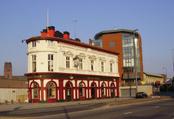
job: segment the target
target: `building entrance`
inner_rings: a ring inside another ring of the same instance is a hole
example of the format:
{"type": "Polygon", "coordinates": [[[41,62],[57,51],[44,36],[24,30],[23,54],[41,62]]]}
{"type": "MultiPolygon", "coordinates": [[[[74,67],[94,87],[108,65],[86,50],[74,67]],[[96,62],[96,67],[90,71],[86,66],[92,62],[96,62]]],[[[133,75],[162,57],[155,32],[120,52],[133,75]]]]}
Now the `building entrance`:
{"type": "Polygon", "coordinates": [[[94,99],[96,98],[96,84],[93,82],[91,85],[91,98],[94,99]]]}
{"type": "Polygon", "coordinates": [[[67,82],[66,85],[65,89],[66,99],[67,101],[71,101],[73,98],[73,88],[72,90],[73,87],[71,82],[67,82]]]}

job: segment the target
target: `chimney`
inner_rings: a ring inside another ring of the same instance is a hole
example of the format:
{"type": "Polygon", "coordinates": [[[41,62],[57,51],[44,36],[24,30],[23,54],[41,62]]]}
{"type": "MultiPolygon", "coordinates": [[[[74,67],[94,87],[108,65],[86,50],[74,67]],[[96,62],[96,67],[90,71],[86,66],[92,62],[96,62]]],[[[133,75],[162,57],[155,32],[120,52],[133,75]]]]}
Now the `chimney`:
{"type": "Polygon", "coordinates": [[[47,30],[47,36],[50,37],[54,37],[55,35],[55,27],[53,26],[49,26],[47,30]]]}
{"type": "Polygon", "coordinates": [[[41,37],[54,37],[55,35],[55,27],[54,26],[50,26],[48,27],[46,28],[48,29],[43,29],[43,31],[41,31],[41,37]]]}
{"type": "Polygon", "coordinates": [[[4,65],[4,78],[7,79],[12,79],[12,63],[10,62],[5,62],[4,65]]]}
{"type": "Polygon", "coordinates": [[[55,37],[63,38],[63,33],[59,32],[61,31],[56,31],[55,33],[55,37]]]}
{"type": "Polygon", "coordinates": [[[82,41],[78,38],[73,39],[78,42],[80,42],[82,41]]]}
{"type": "Polygon", "coordinates": [[[41,37],[47,37],[47,29],[43,29],[43,31],[41,31],[41,37]]]}
{"type": "Polygon", "coordinates": [[[66,31],[64,31],[63,34],[63,39],[70,39],[70,33],[66,31]]]}

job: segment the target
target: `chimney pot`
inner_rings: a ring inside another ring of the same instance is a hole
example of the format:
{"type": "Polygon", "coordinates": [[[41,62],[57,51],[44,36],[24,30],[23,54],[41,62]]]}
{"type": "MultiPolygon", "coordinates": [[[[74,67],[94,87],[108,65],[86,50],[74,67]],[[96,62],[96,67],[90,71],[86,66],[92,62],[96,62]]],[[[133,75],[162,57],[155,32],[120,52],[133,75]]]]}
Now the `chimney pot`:
{"type": "Polygon", "coordinates": [[[43,29],[43,31],[41,31],[41,37],[46,37],[47,35],[47,29],[43,29]]]}
{"type": "Polygon", "coordinates": [[[70,33],[68,31],[64,31],[63,34],[63,38],[66,39],[70,39],[70,33]]]}
{"type": "Polygon", "coordinates": [[[49,26],[47,32],[47,36],[50,37],[54,37],[55,35],[55,27],[53,26],[49,26]]]}

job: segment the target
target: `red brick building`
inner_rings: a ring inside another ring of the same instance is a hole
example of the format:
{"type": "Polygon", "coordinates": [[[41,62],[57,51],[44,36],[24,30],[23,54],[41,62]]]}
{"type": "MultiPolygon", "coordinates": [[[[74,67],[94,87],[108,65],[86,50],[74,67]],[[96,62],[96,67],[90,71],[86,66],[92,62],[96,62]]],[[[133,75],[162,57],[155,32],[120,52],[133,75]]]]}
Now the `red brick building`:
{"type": "Polygon", "coordinates": [[[5,62],[4,65],[4,78],[8,79],[12,79],[12,63],[10,62],[5,62]]]}

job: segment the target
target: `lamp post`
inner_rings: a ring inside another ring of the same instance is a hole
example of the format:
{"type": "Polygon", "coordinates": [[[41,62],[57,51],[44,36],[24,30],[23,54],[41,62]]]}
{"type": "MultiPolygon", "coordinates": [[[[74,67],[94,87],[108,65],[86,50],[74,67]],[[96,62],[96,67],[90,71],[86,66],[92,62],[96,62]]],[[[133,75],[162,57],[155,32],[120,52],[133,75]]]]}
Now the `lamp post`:
{"type": "Polygon", "coordinates": [[[172,66],[173,70],[173,78],[174,76],[174,47],[172,50],[172,65],[173,67],[172,66]]]}
{"type": "Polygon", "coordinates": [[[131,86],[131,80],[129,75],[130,73],[130,67],[131,67],[130,63],[131,55],[131,51],[129,47],[128,49],[128,62],[127,67],[128,65],[127,70],[127,74],[129,82],[130,89],[129,90],[130,98],[132,95],[132,94],[131,91],[132,93],[131,86]]]}
{"type": "Polygon", "coordinates": [[[136,90],[136,94],[138,91],[138,86],[137,73],[137,48],[136,50],[137,46],[137,42],[134,40],[136,40],[136,36],[134,35],[136,35],[136,31],[138,31],[138,29],[134,29],[136,30],[133,30],[132,34],[133,32],[133,42],[134,56],[134,70],[135,76],[136,90]]]}
{"type": "Polygon", "coordinates": [[[166,67],[162,67],[163,71],[164,69],[165,78],[164,80],[166,80],[163,82],[167,81],[167,68],[166,67]]]}

